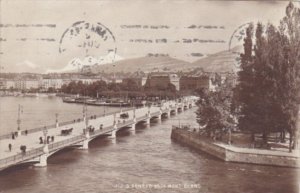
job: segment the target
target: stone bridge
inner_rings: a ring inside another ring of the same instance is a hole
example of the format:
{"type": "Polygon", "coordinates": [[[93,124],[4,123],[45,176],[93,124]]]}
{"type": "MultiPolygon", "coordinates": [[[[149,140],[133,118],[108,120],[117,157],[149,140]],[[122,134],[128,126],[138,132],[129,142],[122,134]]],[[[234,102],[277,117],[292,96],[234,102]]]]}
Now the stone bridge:
{"type": "Polygon", "coordinates": [[[74,147],[82,149],[88,149],[88,145],[90,141],[100,136],[108,136],[113,139],[117,138],[115,133],[122,129],[129,129],[134,132],[137,123],[143,122],[149,126],[152,119],[156,119],[161,120],[162,116],[169,117],[173,114],[192,108],[195,104],[195,99],[189,97],[185,97],[180,102],[176,101],[168,101],[158,105],[153,105],[149,107],[135,108],[121,112],[108,114],[100,117],[93,117],[80,119],[63,123],[56,123],[53,127],[47,128],[43,128],[32,130],[28,130],[27,134],[23,131],[18,134],[20,135],[13,140],[10,138],[4,137],[0,137],[0,170],[16,165],[24,163],[32,163],[36,166],[42,167],[47,166],[47,158],[58,151],[68,147],[74,147]],[[62,130],[65,130],[73,128],[69,134],[62,134],[62,130]],[[26,147],[26,151],[22,152],[19,147],[24,144],[26,147]],[[54,141],[47,141],[48,136],[56,137],[54,141]],[[7,149],[10,142],[12,145],[12,150],[7,149]],[[42,136],[43,142],[42,145],[39,140],[42,136]],[[126,114],[125,118],[120,115],[126,114]]]}

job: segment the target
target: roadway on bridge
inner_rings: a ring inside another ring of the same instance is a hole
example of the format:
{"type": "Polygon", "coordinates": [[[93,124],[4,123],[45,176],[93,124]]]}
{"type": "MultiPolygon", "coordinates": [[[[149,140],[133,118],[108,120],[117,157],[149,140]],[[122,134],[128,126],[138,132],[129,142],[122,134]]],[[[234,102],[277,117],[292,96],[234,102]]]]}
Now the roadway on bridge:
{"type": "MultiPolygon", "coordinates": [[[[26,145],[26,151],[45,146],[41,144],[39,139],[41,136],[44,140],[44,135],[43,131],[37,131],[39,132],[30,133],[27,135],[22,134],[18,136],[14,139],[10,138],[0,140],[0,159],[6,158],[12,156],[19,154],[21,152],[20,145],[26,145]],[[9,144],[13,145],[11,151],[9,149],[9,144]]],[[[73,137],[78,136],[83,134],[83,130],[86,126],[85,120],[80,122],[76,122],[65,126],[60,126],[56,128],[47,129],[47,136],[54,136],[54,142],[64,141],[73,137]],[[69,129],[73,128],[72,132],[67,135],[62,135],[60,130],[69,129]]],[[[100,130],[100,125],[103,125],[103,128],[113,126],[114,120],[119,124],[129,120],[133,120],[134,114],[134,110],[127,111],[121,112],[106,116],[88,120],[88,126],[93,126],[95,129],[95,131],[100,130]],[[120,114],[128,111],[128,119],[121,119],[120,114]]],[[[158,107],[153,107],[149,108],[145,107],[143,108],[135,109],[135,114],[137,118],[147,115],[148,112],[152,113],[157,112],[161,109],[158,107]]],[[[166,107],[162,107],[162,109],[166,109],[166,107]]],[[[50,144],[52,143],[50,138],[50,144]]]]}

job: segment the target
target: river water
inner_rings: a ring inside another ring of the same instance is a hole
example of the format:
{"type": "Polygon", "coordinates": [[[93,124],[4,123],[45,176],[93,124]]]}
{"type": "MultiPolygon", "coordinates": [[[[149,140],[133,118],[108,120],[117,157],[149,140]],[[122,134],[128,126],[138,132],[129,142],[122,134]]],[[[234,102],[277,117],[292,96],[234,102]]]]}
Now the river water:
{"type": "MultiPolygon", "coordinates": [[[[59,122],[69,121],[83,117],[83,104],[75,104],[63,103],[61,97],[0,97],[0,135],[6,134],[17,130],[18,109],[18,105],[21,105],[21,110],[20,116],[21,122],[20,126],[21,130],[30,129],[51,125],[55,124],[56,118],[56,113],[58,113],[58,118],[59,122]]],[[[107,113],[115,111],[120,111],[120,108],[100,107],[92,106],[88,106],[87,112],[88,116],[95,115],[100,115],[104,113],[107,113]]]]}
{"type": "MultiPolygon", "coordinates": [[[[111,193],[171,192],[184,192],[191,193],[195,192],[212,193],[269,193],[273,192],[284,193],[298,193],[299,184],[297,174],[300,170],[292,168],[277,167],[231,163],[226,163],[201,152],[196,151],[171,140],[171,126],[175,124],[195,124],[195,119],[194,109],[179,114],[168,119],[164,119],[161,123],[152,122],[150,128],[142,124],[137,125],[135,133],[125,130],[119,131],[115,140],[103,137],[90,141],[89,150],[67,149],[59,152],[48,158],[48,166],[44,168],[38,168],[30,166],[18,166],[0,173],[0,192],[11,193],[48,193],[52,192],[63,193],[96,193],[100,192],[111,193]]],[[[63,117],[62,109],[70,113],[80,115],[82,108],[75,104],[63,104],[59,99],[41,99],[49,104],[50,110],[34,105],[38,99],[18,98],[14,99],[10,98],[5,100],[20,102],[24,100],[28,106],[31,102],[32,113],[36,107],[40,112],[34,116],[41,122],[46,121],[49,114],[59,111],[63,117]]],[[[2,119],[10,116],[6,110],[7,113],[1,114],[1,129],[3,128],[2,119]]],[[[9,107],[1,102],[1,113],[5,112],[3,106],[9,107]]],[[[9,108],[14,110],[16,105],[12,103],[14,107],[9,108]]],[[[98,112],[96,106],[94,111],[98,112]]],[[[101,113],[101,108],[97,108],[101,113]]]]}

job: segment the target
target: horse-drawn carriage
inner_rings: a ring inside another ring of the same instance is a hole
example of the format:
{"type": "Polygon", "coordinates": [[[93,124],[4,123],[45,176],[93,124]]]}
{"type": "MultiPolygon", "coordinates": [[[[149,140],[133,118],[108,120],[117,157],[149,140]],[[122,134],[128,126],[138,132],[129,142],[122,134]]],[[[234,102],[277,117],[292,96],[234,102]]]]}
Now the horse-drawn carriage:
{"type": "Polygon", "coordinates": [[[120,118],[125,119],[129,118],[129,115],[127,111],[126,113],[124,113],[120,114],[120,118]]]}
{"type": "Polygon", "coordinates": [[[72,133],[73,128],[69,128],[71,129],[65,129],[61,130],[61,135],[70,135],[68,134],[72,133]]]}

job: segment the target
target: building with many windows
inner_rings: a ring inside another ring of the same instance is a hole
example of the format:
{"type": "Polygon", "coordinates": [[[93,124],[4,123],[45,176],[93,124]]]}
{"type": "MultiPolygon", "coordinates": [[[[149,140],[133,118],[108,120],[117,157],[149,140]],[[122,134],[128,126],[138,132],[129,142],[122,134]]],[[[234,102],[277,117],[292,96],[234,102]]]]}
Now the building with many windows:
{"type": "Polygon", "coordinates": [[[180,83],[179,81],[180,87],[180,91],[194,91],[198,89],[204,88],[209,89],[210,83],[210,77],[207,75],[204,75],[200,76],[182,76],[180,79],[180,83]]]}
{"type": "Polygon", "coordinates": [[[40,87],[43,89],[47,89],[51,88],[56,89],[60,89],[64,83],[63,79],[57,78],[45,78],[47,79],[42,79],[40,83],[40,87]]]}

